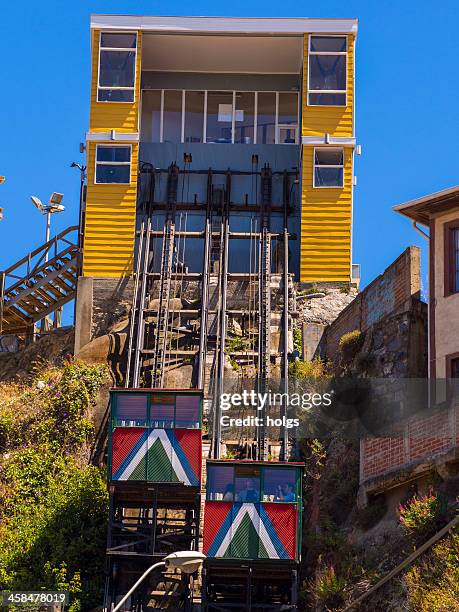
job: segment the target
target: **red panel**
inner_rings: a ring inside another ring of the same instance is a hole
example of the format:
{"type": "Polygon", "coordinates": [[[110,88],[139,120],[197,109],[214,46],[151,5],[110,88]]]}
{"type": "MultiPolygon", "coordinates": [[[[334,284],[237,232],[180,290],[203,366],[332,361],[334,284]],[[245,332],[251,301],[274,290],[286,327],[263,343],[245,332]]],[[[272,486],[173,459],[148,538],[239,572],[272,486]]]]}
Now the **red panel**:
{"type": "Polygon", "coordinates": [[[224,521],[230,512],[233,505],[232,502],[225,502],[205,501],[204,520],[203,549],[204,554],[207,554],[214,540],[224,521]]]}
{"type": "Polygon", "coordinates": [[[174,432],[179,443],[190,463],[193,470],[201,481],[202,455],[202,435],[200,429],[174,429],[174,432]]]}
{"type": "Polygon", "coordinates": [[[145,430],[144,428],[135,428],[117,427],[112,434],[112,475],[117,471],[126,457],[145,430]]]}
{"type": "Polygon", "coordinates": [[[264,507],[280,540],[284,546],[288,555],[292,559],[296,559],[296,542],[298,513],[296,505],[283,504],[279,503],[263,503],[264,507]]]}

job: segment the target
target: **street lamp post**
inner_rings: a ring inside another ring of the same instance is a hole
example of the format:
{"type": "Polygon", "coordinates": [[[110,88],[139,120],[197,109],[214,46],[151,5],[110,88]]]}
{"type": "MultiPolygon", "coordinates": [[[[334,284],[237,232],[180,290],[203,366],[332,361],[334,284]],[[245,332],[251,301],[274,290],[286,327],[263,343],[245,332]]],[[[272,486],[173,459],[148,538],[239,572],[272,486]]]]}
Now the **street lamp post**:
{"type": "MultiPolygon", "coordinates": [[[[46,215],[46,238],[45,242],[48,242],[50,239],[50,233],[51,215],[55,213],[62,212],[66,209],[61,203],[63,198],[63,194],[57,192],[53,192],[50,197],[48,205],[44,205],[40,199],[35,196],[31,196],[32,202],[37,209],[44,215],[46,215]]],[[[45,261],[48,262],[48,250],[45,255],[45,261]]]]}
{"type": "MultiPolygon", "coordinates": [[[[5,181],[5,176],[0,175],[0,184],[4,183],[5,181]]],[[[0,222],[3,218],[3,208],[0,207],[0,222]]]]}
{"type": "MultiPolygon", "coordinates": [[[[32,204],[44,215],[46,215],[46,226],[45,243],[48,243],[50,239],[51,214],[62,212],[66,209],[62,204],[63,194],[57,192],[53,192],[50,197],[48,204],[44,205],[42,201],[36,196],[31,196],[32,204]]],[[[62,308],[60,308],[55,311],[54,318],[54,328],[59,327],[61,323],[62,313],[62,308]]],[[[48,317],[46,317],[42,320],[41,327],[42,331],[46,331],[48,328],[48,317]]],[[[49,248],[46,248],[44,260],[46,264],[49,259],[49,248]]]]}
{"type": "Polygon", "coordinates": [[[167,569],[180,569],[183,573],[190,574],[198,570],[206,557],[204,554],[196,551],[180,551],[166,556],[163,560],[149,567],[142,575],[115,607],[112,612],[118,612],[122,606],[149,574],[154,570],[164,566],[167,569]]]}

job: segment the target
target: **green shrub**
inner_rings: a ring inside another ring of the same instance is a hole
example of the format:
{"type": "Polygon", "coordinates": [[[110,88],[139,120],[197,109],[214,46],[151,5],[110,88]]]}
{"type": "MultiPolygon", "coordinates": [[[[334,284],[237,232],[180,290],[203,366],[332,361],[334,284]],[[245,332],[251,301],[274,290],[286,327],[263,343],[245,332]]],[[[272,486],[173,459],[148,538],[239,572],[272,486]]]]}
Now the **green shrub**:
{"type": "Polygon", "coordinates": [[[40,588],[51,590],[63,589],[71,592],[70,612],[90,610],[97,603],[102,601],[108,503],[104,474],[97,468],[87,465],[88,451],[93,438],[93,427],[90,410],[107,375],[106,367],[75,363],[67,363],[63,368],[42,369],[30,386],[3,384],[0,390],[0,434],[3,453],[0,458],[0,589],[29,590],[40,588]]]}
{"type": "Polygon", "coordinates": [[[301,354],[303,349],[302,344],[302,337],[303,339],[302,329],[299,327],[294,327],[293,330],[293,346],[294,350],[299,352],[301,354]]]}
{"type": "Polygon", "coordinates": [[[418,612],[446,612],[459,610],[459,530],[456,530],[439,542],[428,552],[411,568],[406,573],[403,580],[407,590],[408,600],[408,609],[418,612]]]}
{"type": "Polygon", "coordinates": [[[339,345],[339,349],[345,361],[349,362],[353,360],[362,347],[365,339],[365,334],[359,330],[357,329],[352,331],[345,334],[340,338],[339,345]]]}
{"type": "Polygon", "coordinates": [[[317,605],[324,606],[326,609],[335,608],[341,605],[345,599],[346,579],[338,575],[333,566],[329,566],[323,568],[318,571],[312,584],[312,594],[317,605]]]}
{"type": "Polygon", "coordinates": [[[318,357],[317,359],[310,361],[297,360],[289,364],[289,375],[298,380],[311,379],[322,379],[328,377],[325,363],[318,357]]]}
{"type": "Polygon", "coordinates": [[[428,494],[423,496],[414,495],[406,504],[399,504],[400,523],[408,534],[416,535],[417,534],[424,534],[434,529],[440,519],[446,517],[446,502],[442,497],[430,490],[428,494]]]}

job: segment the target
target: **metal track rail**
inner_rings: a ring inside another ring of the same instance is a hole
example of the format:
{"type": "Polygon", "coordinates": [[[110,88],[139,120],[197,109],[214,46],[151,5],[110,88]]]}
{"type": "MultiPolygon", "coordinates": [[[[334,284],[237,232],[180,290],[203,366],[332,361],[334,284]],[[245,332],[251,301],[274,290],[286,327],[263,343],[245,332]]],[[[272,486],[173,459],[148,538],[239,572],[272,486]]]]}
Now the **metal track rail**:
{"type": "MultiPolygon", "coordinates": [[[[259,324],[258,347],[258,379],[257,384],[259,393],[266,393],[270,371],[270,361],[271,357],[270,344],[271,309],[271,249],[270,218],[272,198],[272,169],[266,164],[261,171],[261,204],[262,208],[260,240],[259,269],[259,324]]],[[[266,413],[264,409],[260,415],[263,423],[258,429],[258,451],[260,460],[268,460],[268,446],[266,436],[266,413]]]]}

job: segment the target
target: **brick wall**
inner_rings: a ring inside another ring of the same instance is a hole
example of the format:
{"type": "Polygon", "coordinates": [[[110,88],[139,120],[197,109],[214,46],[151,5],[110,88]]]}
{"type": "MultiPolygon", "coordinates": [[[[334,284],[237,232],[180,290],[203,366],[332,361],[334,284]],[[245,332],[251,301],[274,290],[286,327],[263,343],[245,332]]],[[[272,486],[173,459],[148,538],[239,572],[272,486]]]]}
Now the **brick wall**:
{"type": "Polygon", "coordinates": [[[401,468],[408,469],[423,461],[435,459],[459,444],[459,405],[429,410],[423,415],[412,417],[399,426],[399,430],[393,432],[393,436],[383,437],[374,437],[362,439],[360,456],[361,462],[361,468],[360,479],[361,483],[386,474],[401,468]]]}
{"type": "Polygon", "coordinates": [[[406,249],[384,272],[375,279],[346,307],[332,324],[326,330],[324,340],[324,349],[326,356],[333,360],[333,356],[337,353],[340,338],[347,332],[357,329],[364,331],[395,312],[410,309],[410,305],[413,299],[419,299],[420,291],[420,248],[412,246],[406,249]]]}

